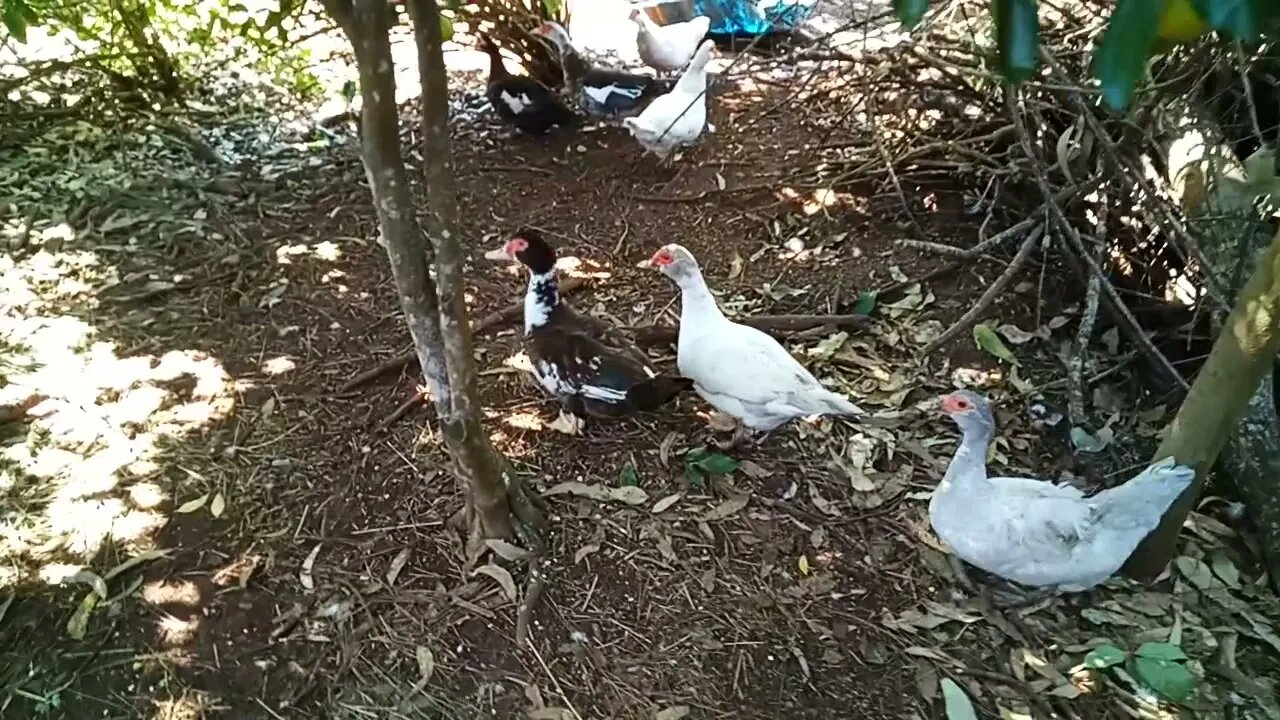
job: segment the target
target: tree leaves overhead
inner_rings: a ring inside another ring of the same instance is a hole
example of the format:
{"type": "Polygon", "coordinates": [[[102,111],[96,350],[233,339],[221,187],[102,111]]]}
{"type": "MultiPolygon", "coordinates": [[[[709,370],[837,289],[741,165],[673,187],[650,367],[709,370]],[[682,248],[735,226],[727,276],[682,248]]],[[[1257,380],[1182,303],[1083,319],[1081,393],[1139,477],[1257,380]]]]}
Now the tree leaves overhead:
{"type": "Polygon", "coordinates": [[[908,29],[914,28],[922,19],[928,8],[928,0],[894,0],[894,10],[897,18],[902,25],[908,29]]]}
{"type": "Polygon", "coordinates": [[[1235,39],[1250,41],[1256,39],[1260,29],[1260,13],[1259,0],[1194,0],[1193,5],[1198,13],[1207,21],[1210,27],[1225,32],[1235,39]]]}
{"type": "Polygon", "coordinates": [[[29,26],[37,24],[38,17],[32,8],[23,0],[0,0],[0,17],[12,37],[22,43],[26,42],[26,33],[29,26]]]}
{"type": "Polygon", "coordinates": [[[997,43],[1000,56],[1002,73],[1007,81],[1016,83],[1030,78],[1038,66],[1038,20],[1036,0],[992,0],[992,10],[995,17],[997,43]]]}
{"type": "Polygon", "coordinates": [[[1119,0],[1113,13],[1095,59],[1096,65],[1095,72],[1101,82],[1104,99],[1111,108],[1121,112],[1126,108],[1136,84],[1145,71],[1148,55],[1157,36],[1163,8],[1163,0],[1119,0]]]}

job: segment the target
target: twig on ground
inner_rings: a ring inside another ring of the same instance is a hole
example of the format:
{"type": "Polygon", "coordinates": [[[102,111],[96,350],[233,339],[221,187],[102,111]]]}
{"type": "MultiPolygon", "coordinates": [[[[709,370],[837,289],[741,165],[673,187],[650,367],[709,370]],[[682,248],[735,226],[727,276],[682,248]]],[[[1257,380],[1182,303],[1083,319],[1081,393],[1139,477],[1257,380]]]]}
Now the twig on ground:
{"type": "Polygon", "coordinates": [[[1045,232],[1043,224],[1030,232],[1013,259],[1002,273],[988,288],[976,302],[973,307],[962,315],[959,319],[925,347],[921,352],[920,356],[927,356],[960,333],[974,324],[981,315],[986,312],[994,301],[1010,283],[1017,274],[1045,232]]]}
{"type": "MultiPolygon", "coordinates": [[[[416,353],[410,350],[393,357],[373,368],[361,373],[345,382],[336,392],[340,393],[346,392],[380,377],[385,374],[399,370],[417,360],[416,353]]],[[[520,316],[523,311],[523,300],[485,316],[472,324],[472,333],[477,334],[498,327],[520,316]]],[[[585,278],[571,278],[559,285],[560,296],[566,296],[589,284],[590,280],[585,278]]]]}
{"type": "Polygon", "coordinates": [[[403,402],[394,410],[377,423],[375,430],[384,431],[397,422],[414,409],[427,403],[428,395],[425,391],[421,390],[403,402]]]}
{"type": "Polygon", "coordinates": [[[544,561],[535,555],[529,562],[529,573],[525,589],[524,598],[518,610],[515,631],[515,647],[523,647],[528,639],[530,620],[546,586],[546,571],[544,561]]]}
{"type": "MultiPolygon", "coordinates": [[[[1083,426],[1087,421],[1087,408],[1085,398],[1086,389],[1083,376],[1088,363],[1087,359],[1090,341],[1096,320],[1099,303],[1100,280],[1098,276],[1091,274],[1087,286],[1084,307],[1076,338],[1076,350],[1068,364],[1068,407],[1071,423],[1075,426],[1083,426]]],[[[1106,203],[1099,204],[1095,233],[1101,235],[1105,233],[1107,218],[1106,203]]]]}

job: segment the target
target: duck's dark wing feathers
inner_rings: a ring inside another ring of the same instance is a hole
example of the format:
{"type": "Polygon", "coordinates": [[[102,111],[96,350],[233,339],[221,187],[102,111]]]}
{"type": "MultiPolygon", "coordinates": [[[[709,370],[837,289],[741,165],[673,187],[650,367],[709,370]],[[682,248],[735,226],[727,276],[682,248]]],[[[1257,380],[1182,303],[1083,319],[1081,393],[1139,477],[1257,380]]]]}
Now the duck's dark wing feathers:
{"type": "Polygon", "coordinates": [[[625,354],[637,363],[646,366],[651,366],[648,357],[635,345],[634,341],[612,324],[589,315],[580,314],[567,304],[562,301],[556,310],[563,316],[559,324],[572,331],[586,334],[610,350],[625,354]]]}
{"type": "Polygon", "coordinates": [[[604,68],[593,68],[583,76],[581,86],[582,100],[587,109],[596,114],[618,115],[634,112],[665,91],[672,84],[659,82],[654,78],[649,76],[604,68]]]}
{"type": "Polygon", "coordinates": [[[511,76],[491,83],[486,90],[487,97],[499,116],[526,131],[544,131],[552,125],[570,123],[576,118],[556,94],[532,78],[511,76]]]}

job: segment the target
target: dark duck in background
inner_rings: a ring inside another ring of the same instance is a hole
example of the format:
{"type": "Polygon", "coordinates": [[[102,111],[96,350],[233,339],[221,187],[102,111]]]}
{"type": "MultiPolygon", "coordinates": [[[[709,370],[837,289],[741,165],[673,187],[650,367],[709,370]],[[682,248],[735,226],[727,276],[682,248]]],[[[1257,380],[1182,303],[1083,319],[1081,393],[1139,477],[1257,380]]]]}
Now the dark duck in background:
{"type": "Polygon", "coordinates": [[[671,89],[673,83],[659,81],[650,76],[613,69],[596,67],[584,58],[574,45],[567,31],[556,22],[544,22],[533,34],[546,38],[555,45],[562,65],[567,92],[589,116],[600,118],[619,119],[632,116],[643,110],[654,98],[671,89]]]}
{"type": "Polygon", "coordinates": [[[563,411],[551,427],[569,434],[580,434],[587,416],[598,418],[620,418],[642,411],[656,410],[693,385],[689,379],[659,373],[642,351],[610,324],[593,317],[581,315],[560,300],[557,287],[555,251],[536,230],[522,229],[501,248],[486,253],[484,258],[492,260],[516,260],[528,268],[530,276],[524,302],[525,349],[530,359],[534,377],[541,387],[560,402],[563,411]]]}
{"type": "Polygon", "coordinates": [[[577,117],[556,94],[533,78],[513,75],[508,72],[498,47],[489,37],[480,34],[479,41],[491,60],[486,96],[495,111],[503,121],[514,126],[523,133],[534,135],[544,135],[552,126],[568,126],[576,123],[577,117]]]}

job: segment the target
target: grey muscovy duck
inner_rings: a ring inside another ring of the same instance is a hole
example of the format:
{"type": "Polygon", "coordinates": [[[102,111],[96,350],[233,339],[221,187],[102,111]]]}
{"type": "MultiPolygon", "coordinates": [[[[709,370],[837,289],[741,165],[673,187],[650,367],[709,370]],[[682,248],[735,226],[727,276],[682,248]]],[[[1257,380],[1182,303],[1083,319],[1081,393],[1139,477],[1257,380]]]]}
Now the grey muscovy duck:
{"type": "Polygon", "coordinates": [[[929,504],[929,517],[934,531],[961,559],[1000,578],[1054,592],[1078,592],[1092,588],[1114,575],[1140,542],[1158,523],[1169,506],[1193,481],[1195,470],[1165,457],[1124,484],[1087,497],[1076,486],[1020,477],[988,477],[986,460],[988,447],[995,433],[996,422],[989,401],[978,393],[962,390],[940,397],[941,409],[960,427],[963,439],[929,504]]]}

